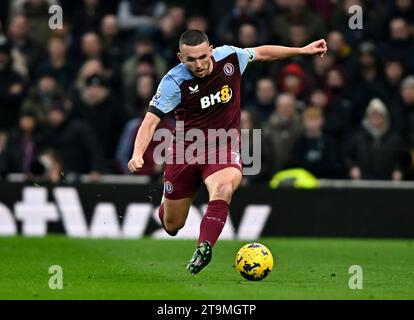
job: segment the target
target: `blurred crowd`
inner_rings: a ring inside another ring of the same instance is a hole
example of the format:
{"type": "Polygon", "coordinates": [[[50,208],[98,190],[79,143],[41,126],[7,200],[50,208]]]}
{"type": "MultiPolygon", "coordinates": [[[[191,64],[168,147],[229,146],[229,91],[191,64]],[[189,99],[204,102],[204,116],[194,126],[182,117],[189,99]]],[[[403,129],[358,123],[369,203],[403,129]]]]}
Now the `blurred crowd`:
{"type": "MultiPolygon", "coordinates": [[[[1,0],[0,5],[0,174],[3,179],[10,173],[23,173],[30,179],[47,179],[55,183],[85,173],[98,182],[101,174],[128,174],[127,167],[137,130],[160,80],[169,69],[177,64],[178,38],[185,29],[199,29],[207,33],[213,46],[229,44],[244,48],[267,44],[301,47],[321,37],[327,40],[329,51],[325,57],[299,57],[272,63],[253,63],[247,68],[242,81],[242,129],[262,128],[262,172],[257,176],[248,178],[248,182],[266,181],[278,171],[289,168],[304,168],[319,178],[393,180],[414,180],[414,0],[259,0],[209,1],[187,0],[179,1],[129,0],[1,0]],[[59,4],[63,9],[63,28],[54,30],[49,29],[49,6],[59,4]],[[347,8],[357,4],[363,8],[363,28],[351,30],[348,23],[351,16],[347,8]]],[[[163,169],[153,162],[150,152],[155,145],[151,144],[142,173],[159,179],[163,169]]],[[[161,124],[165,129],[175,127],[172,115],[165,118],[161,124]]]]}

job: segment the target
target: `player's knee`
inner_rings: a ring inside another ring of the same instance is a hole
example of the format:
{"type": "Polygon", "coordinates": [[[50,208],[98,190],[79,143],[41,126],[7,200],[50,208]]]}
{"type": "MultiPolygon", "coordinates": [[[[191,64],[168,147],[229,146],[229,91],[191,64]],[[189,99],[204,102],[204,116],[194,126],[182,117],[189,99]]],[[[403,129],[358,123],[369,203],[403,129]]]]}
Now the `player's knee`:
{"type": "Polygon", "coordinates": [[[179,230],[184,227],[184,222],[177,219],[174,219],[167,217],[164,220],[164,225],[167,232],[173,233],[179,230]]]}
{"type": "Polygon", "coordinates": [[[230,182],[228,183],[220,183],[214,188],[212,198],[216,199],[220,199],[224,200],[228,202],[231,200],[234,190],[233,184],[230,182]]]}

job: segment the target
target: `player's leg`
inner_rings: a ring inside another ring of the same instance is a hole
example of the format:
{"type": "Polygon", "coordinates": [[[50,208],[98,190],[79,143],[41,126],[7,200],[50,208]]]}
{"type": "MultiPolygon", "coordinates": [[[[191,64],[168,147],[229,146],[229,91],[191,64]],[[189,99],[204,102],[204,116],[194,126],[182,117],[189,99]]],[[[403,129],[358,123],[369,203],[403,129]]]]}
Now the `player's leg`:
{"type": "Polygon", "coordinates": [[[164,172],[164,194],[162,202],[159,209],[159,217],[162,224],[167,233],[172,236],[175,236],[179,230],[183,227],[187,218],[192,199],[202,182],[201,174],[196,166],[188,165],[184,164],[180,165],[172,164],[166,164],[164,172]]]}
{"type": "Polygon", "coordinates": [[[198,242],[208,241],[213,247],[218,239],[226,222],[228,214],[230,202],[235,191],[240,185],[242,178],[242,174],[239,168],[231,167],[227,167],[208,176],[205,181],[209,194],[209,201],[206,212],[202,220],[200,227],[200,233],[198,242]]]}
{"type": "Polygon", "coordinates": [[[223,200],[230,204],[232,197],[234,193],[240,185],[242,178],[242,174],[239,168],[233,167],[227,167],[213,173],[207,177],[204,181],[207,187],[209,194],[209,201],[219,200],[223,200]]]}
{"type": "Polygon", "coordinates": [[[163,199],[159,209],[159,217],[162,225],[167,233],[172,236],[175,236],[178,232],[184,225],[187,218],[190,206],[192,201],[192,197],[185,198],[181,199],[170,199],[163,197],[163,199]]]}
{"type": "Polygon", "coordinates": [[[227,219],[229,204],[233,194],[240,184],[242,176],[240,167],[224,167],[210,166],[206,171],[206,177],[204,181],[209,192],[209,201],[206,213],[203,218],[200,227],[200,234],[198,242],[198,246],[193,255],[187,268],[192,274],[196,274],[210,263],[212,256],[212,249],[222,231],[227,219]],[[219,169],[219,171],[214,171],[219,169]]]}

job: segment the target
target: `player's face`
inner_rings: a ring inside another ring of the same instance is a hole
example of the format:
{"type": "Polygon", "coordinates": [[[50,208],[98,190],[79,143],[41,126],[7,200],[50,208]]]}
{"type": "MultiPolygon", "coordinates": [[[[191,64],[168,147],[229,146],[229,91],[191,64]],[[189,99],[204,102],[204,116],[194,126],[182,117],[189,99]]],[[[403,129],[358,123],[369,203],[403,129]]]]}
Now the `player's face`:
{"type": "Polygon", "coordinates": [[[182,45],[178,54],[177,53],[178,57],[182,63],[186,64],[189,69],[195,76],[199,78],[203,78],[207,76],[211,73],[213,67],[211,58],[213,50],[212,46],[208,46],[207,42],[203,42],[202,44],[195,46],[182,45]]]}

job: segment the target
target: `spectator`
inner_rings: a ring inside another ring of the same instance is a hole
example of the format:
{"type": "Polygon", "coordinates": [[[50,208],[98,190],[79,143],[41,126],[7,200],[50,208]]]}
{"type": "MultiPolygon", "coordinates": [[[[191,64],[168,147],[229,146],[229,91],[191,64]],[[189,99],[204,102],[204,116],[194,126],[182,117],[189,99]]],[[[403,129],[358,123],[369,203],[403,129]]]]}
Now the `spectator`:
{"type": "Polygon", "coordinates": [[[60,37],[63,41],[65,45],[66,49],[67,56],[71,58],[72,59],[78,59],[79,53],[79,47],[78,40],[73,34],[72,26],[69,20],[64,19],[63,21],[62,28],[53,30],[52,36],[56,37],[60,37]]]}
{"type": "Polygon", "coordinates": [[[75,37],[79,37],[81,35],[86,32],[98,32],[100,28],[100,23],[102,19],[108,12],[104,1],[98,0],[83,0],[82,5],[78,6],[78,9],[73,13],[72,18],[73,33],[75,37]]]}
{"type": "Polygon", "coordinates": [[[93,59],[96,59],[101,61],[105,67],[109,68],[113,66],[112,62],[109,56],[104,50],[102,42],[100,37],[97,33],[93,32],[88,32],[83,35],[81,39],[81,48],[83,55],[83,62],[93,59]]]}
{"type": "Polygon", "coordinates": [[[174,30],[180,34],[184,31],[185,25],[186,15],[186,11],[185,7],[178,4],[180,2],[172,2],[169,7],[167,11],[167,15],[171,16],[173,23],[173,30],[174,30]]]}
{"type": "Polygon", "coordinates": [[[310,8],[311,8],[324,19],[325,23],[325,25],[329,25],[330,24],[330,20],[332,16],[334,8],[334,4],[333,1],[329,0],[310,0],[308,1],[310,8]]]}
{"type": "Polygon", "coordinates": [[[27,17],[29,29],[28,30],[30,38],[40,45],[45,46],[51,31],[49,27],[48,23],[44,23],[50,18],[49,11],[49,7],[58,3],[54,0],[24,0],[22,1],[13,1],[14,8],[12,8],[12,12],[11,17],[19,14],[23,15],[27,17]]]}
{"type": "Polygon", "coordinates": [[[78,73],[77,78],[74,85],[76,90],[81,90],[85,87],[87,78],[93,75],[99,75],[107,80],[108,80],[109,76],[101,61],[97,59],[91,59],[93,60],[86,61],[81,67],[78,73]]]}
{"type": "Polygon", "coordinates": [[[409,25],[410,31],[413,36],[414,34],[414,4],[412,0],[396,0],[394,1],[390,1],[389,5],[387,18],[386,21],[387,26],[393,18],[399,17],[405,19],[409,25]]]}
{"type": "Polygon", "coordinates": [[[177,45],[182,29],[177,27],[178,24],[174,21],[175,12],[167,11],[167,13],[160,18],[158,22],[158,31],[154,37],[156,40],[156,46],[157,50],[167,62],[168,67],[172,67],[177,64],[177,58],[176,54],[178,50],[178,46],[177,45]]]}
{"type": "Polygon", "coordinates": [[[26,111],[21,113],[17,127],[12,130],[8,138],[4,152],[0,156],[0,174],[5,175],[8,173],[28,173],[32,162],[37,155],[40,141],[41,141],[41,129],[36,114],[30,111],[26,111]]]}
{"type": "Polygon", "coordinates": [[[326,33],[326,28],[323,20],[308,8],[306,0],[290,0],[287,7],[287,12],[283,12],[275,17],[272,22],[273,29],[275,33],[276,38],[279,39],[280,43],[287,46],[290,43],[289,30],[292,25],[301,25],[306,26],[307,32],[309,39],[315,40],[323,37],[326,33]]]}
{"type": "Polygon", "coordinates": [[[65,94],[63,90],[57,83],[55,79],[49,75],[45,75],[39,79],[37,83],[29,91],[28,97],[24,100],[22,106],[22,110],[26,110],[35,113],[40,123],[44,123],[46,120],[48,111],[54,103],[59,102],[64,103],[67,109],[70,109],[69,101],[66,100],[65,94]]]}
{"type": "Polygon", "coordinates": [[[9,38],[12,48],[20,54],[23,58],[24,63],[27,68],[29,72],[30,77],[32,77],[36,66],[37,66],[43,53],[41,48],[39,44],[34,41],[30,36],[29,31],[30,30],[28,21],[26,17],[22,15],[16,15],[11,19],[8,32],[9,38]]]}
{"type": "Polygon", "coordinates": [[[414,179],[414,76],[410,75],[403,80],[401,84],[400,95],[398,102],[393,111],[397,112],[395,128],[399,129],[399,131],[405,139],[408,148],[408,152],[411,156],[411,160],[412,161],[408,160],[409,164],[408,173],[410,179],[414,179]]]}
{"type": "Polygon", "coordinates": [[[147,110],[150,101],[154,95],[156,90],[156,81],[154,77],[150,75],[144,75],[137,77],[135,85],[129,92],[133,91],[133,95],[129,94],[130,98],[126,102],[125,111],[128,119],[144,116],[146,110],[147,110]]]}
{"type": "Polygon", "coordinates": [[[366,114],[362,124],[361,130],[355,133],[346,152],[346,160],[350,177],[355,180],[361,179],[378,180],[402,180],[403,177],[400,165],[400,161],[403,150],[402,140],[399,135],[390,128],[389,123],[389,115],[386,107],[382,101],[376,98],[372,100],[367,107],[366,114]]]}
{"type": "Polygon", "coordinates": [[[202,13],[195,13],[188,17],[186,21],[186,29],[189,30],[199,30],[209,35],[209,40],[212,45],[216,46],[219,42],[215,34],[212,29],[213,26],[210,25],[210,22],[206,16],[202,14],[206,13],[200,12],[202,13]]]}
{"type": "Polygon", "coordinates": [[[380,64],[381,66],[381,58],[379,54],[378,49],[373,42],[363,42],[360,46],[360,50],[358,64],[358,69],[359,73],[356,77],[356,79],[362,79],[362,82],[373,82],[378,79],[381,75],[380,64]]]}
{"type": "Polygon", "coordinates": [[[275,84],[273,80],[269,78],[262,78],[257,81],[256,87],[256,91],[255,98],[250,104],[253,112],[258,115],[258,119],[262,122],[268,119],[272,113],[274,108],[276,96],[276,89],[275,84]]]}
{"type": "Polygon", "coordinates": [[[324,87],[325,83],[326,80],[325,80],[327,72],[336,65],[336,61],[334,55],[332,55],[328,50],[328,52],[324,57],[323,59],[320,59],[320,57],[313,57],[312,62],[312,67],[310,71],[310,83],[311,81],[313,87],[324,87]]]}
{"type": "Polygon", "coordinates": [[[323,112],[320,108],[314,107],[307,107],[303,113],[303,123],[304,131],[294,145],[289,163],[289,167],[294,168],[299,167],[308,171],[318,178],[341,178],[341,167],[339,153],[337,149],[335,140],[329,135],[323,132],[324,120],[323,112]]]}
{"type": "Polygon", "coordinates": [[[9,9],[9,16],[14,16],[19,14],[23,14],[24,16],[26,8],[31,5],[36,7],[37,6],[43,5],[44,2],[49,5],[53,5],[57,4],[57,0],[15,0],[10,4],[9,9]]]}
{"type": "Polygon", "coordinates": [[[400,61],[396,60],[387,60],[384,64],[384,73],[385,77],[384,81],[385,89],[384,95],[385,93],[387,103],[392,104],[396,102],[398,98],[400,85],[402,80],[404,76],[405,71],[400,61]]]}
{"type": "Polygon", "coordinates": [[[252,24],[247,24],[247,23],[241,25],[238,31],[238,40],[239,46],[244,48],[253,47],[257,45],[258,43],[258,35],[256,26],[252,24]]]}
{"type": "Polygon", "coordinates": [[[146,75],[152,76],[156,73],[154,68],[155,62],[153,56],[149,55],[146,55],[142,57],[141,58],[136,65],[136,76],[138,77],[146,75]]]}
{"type": "Polygon", "coordinates": [[[339,67],[334,67],[328,71],[326,77],[325,90],[328,100],[328,108],[325,109],[326,117],[329,121],[328,127],[332,134],[336,135],[338,138],[343,136],[346,130],[350,130],[352,127],[352,105],[349,97],[348,96],[348,80],[346,77],[345,71],[339,67]]]}
{"type": "Polygon", "coordinates": [[[315,89],[310,93],[309,100],[309,105],[320,109],[324,111],[324,110],[328,108],[329,102],[328,97],[324,90],[320,89],[315,89]]]}
{"type": "Polygon", "coordinates": [[[24,92],[25,84],[23,79],[19,74],[12,70],[11,46],[10,45],[6,38],[1,38],[0,41],[0,131],[4,130],[8,130],[17,125],[17,121],[19,114],[22,100],[24,96],[24,92]]]}
{"type": "Polygon", "coordinates": [[[348,92],[353,92],[350,96],[353,112],[353,120],[354,128],[360,124],[365,114],[366,107],[373,98],[378,97],[385,101],[385,89],[381,80],[383,75],[381,65],[381,59],[376,45],[372,42],[363,42],[360,46],[356,65],[354,66],[354,70],[350,75],[353,79],[348,92]]]}
{"type": "Polygon", "coordinates": [[[413,42],[414,36],[410,32],[408,24],[406,20],[402,18],[393,18],[389,23],[390,38],[382,44],[382,53],[385,58],[397,60],[401,62],[408,72],[414,72],[414,46],[413,42]]]}
{"type": "Polygon", "coordinates": [[[272,11],[271,4],[269,4],[269,1],[263,0],[251,0],[249,5],[255,17],[258,24],[258,28],[261,35],[260,41],[262,42],[269,38],[273,35],[268,31],[272,29],[269,24],[271,20],[272,16],[272,11]]]}
{"type": "Polygon", "coordinates": [[[37,76],[42,76],[46,74],[50,74],[57,82],[62,88],[68,88],[73,82],[76,70],[76,65],[74,64],[72,59],[68,59],[67,54],[67,47],[65,42],[63,38],[55,35],[50,37],[48,41],[47,49],[48,53],[48,57],[44,59],[40,66],[37,70],[37,76]]]}
{"type": "Polygon", "coordinates": [[[296,64],[297,63],[293,63],[285,66],[282,70],[280,77],[279,87],[279,91],[289,93],[295,96],[298,101],[301,105],[297,106],[301,109],[305,108],[304,107],[304,103],[306,94],[305,88],[306,90],[305,72],[300,65],[296,64]]]}
{"type": "Polygon", "coordinates": [[[209,23],[206,17],[205,17],[201,15],[193,15],[189,17],[188,18],[186,24],[186,29],[189,30],[199,30],[207,34],[208,32],[209,34],[209,23]]]}
{"type": "Polygon", "coordinates": [[[289,42],[289,46],[298,47],[302,47],[309,43],[309,36],[308,31],[306,26],[302,24],[291,24],[289,27],[289,36],[290,40],[289,42]]]}
{"type": "Polygon", "coordinates": [[[137,75],[137,65],[146,57],[151,56],[153,63],[153,69],[158,79],[160,79],[164,76],[167,71],[167,64],[164,58],[157,52],[153,41],[149,38],[140,38],[135,42],[134,49],[134,55],[125,61],[122,66],[122,76],[124,87],[128,87],[132,85],[137,75]]]}
{"type": "Polygon", "coordinates": [[[356,0],[339,0],[331,17],[331,26],[342,33],[352,47],[357,47],[362,42],[371,39],[377,39],[381,37],[381,27],[382,21],[375,8],[369,8],[369,5],[368,1],[356,0]],[[358,20],[363,22],[363,28],[350,28],[349,25],[350,19],[349,8],[355,5],[362,8],[362,19],[358,20]]]}
{"type": "Polygon", "coordinates": [[[82,37],[81,42],[83,58],[82,63],[84,63],[89,60],[99,60],[102,64],[105,69],[107,76],[111,86],[116,94],[120,90],[121,82],[119,75],[119,68],[118,61],[112,60],[110,55],[104,50],[101,37],[97,33],[93,32],[86,32],[82,37]]]}
{"type": "Polygon", "coordinates": [[[396,104],[393,110],[396,112],[396,124],[395,126],[403,136],[404,136],[409,147],[412,151],[414,156],[414,76],[410,75],[403,80],[401,84],[400,93],[396,104]]]}
{"type": "Polygon", "coordinates": [[[293,94],[285,93],[279,95],[276,101],[276,107],[269,120],[265,123],[263,131],[270,143],[271,147],[271,153],[273,157],[271,169],[274,173],[284,168],[286,164],[293,146],[300,135],[302,130],[301,120],[296,108],[296,104],[297,102],[293,94]]]}
{"type": "Polygon", "coordinates": [[[87,122],[92,129],[97,137],[110,171],[112,168],[116,145],[124,123],[124,116],[122,107],[117,104],[105,79],[98,75],[92,75],[86,79],[85,87],[80,92],[80,97],[73,102],[74,108],[74,117],[81,119],[87,122]]]}
{"type": "MultiPolygon", "coordinates": [[[[261,182],[268,180],[273,172],[270,170],[274,168],[273,167],[271,151],[269,140],[266,135],[260,135],[261,152],[259,157],[260,163],[254,162],[257,161],[256,155],[254,153],[255,150],[254,129],[260,129],[260,125],[253,113],[247,110],[242,110],[240,119],[241,123],[241,130],[248,130],[248,140],[242,140],[242,144],[242,148],[246,148],[241,151],[243,166],[244,168],[249,167],[260,165],[260,172],[255,175],[243,175],[242,185],[246,185],[254,183],[261,182]],[[252,163],[246,163],[246,160],[242,158],[248,150],[249,157],[254,159],[252,163]]],[[[242,139],[245,137],[242,132],[242,139]]]]}
{"type": "Polygon", "coordinates": [[[350,61],[352,54],[352,48],[347,42],[344,36],[340,31],[335,30],[328,33],[327,40],[327,45],[331,54],[334,55],[336,63],[342,64],[346,66],[350,63],[350,61]]]}
{"type": "Polygon", "coordinates": [[[119,62],[123,60],[125,48],[124,40],[121,35],[119,28],[119,24],[116,15],[109,14],[104,16],[102,20],[100,29],[101,33],[103,46],[103,50],[108,53],[112,65],[113,64],[119,64],[119,62]]]}
{"type": "MultiPolygon", "coordinates": [[[[242,81],[241,86],[241,96],[244,101],[249,99],[255,94],[255,90],[256,84],[258,80],[266,75],[267,71],[268,64],[264,63],[257,62],[257,63],[250,65],[249,68],[246,68],[243,74],[244,81],[242,81]]],[[[255,25],[249,23],[245,23],[240,25],[236,44],[238,47],[245,48],[253,47],[258,45],[257,38],[258,31],[255,25]]]]}
{"type": "Polygon", "coordinates": [[[89,124],[82,120],[78,119],[71,119],[68,112],[64,108],[63,104],[57,103],[49,110],[47,116],[47,125],[44,139],[41,144],[41,150],[52,150],[62,159],[64,175],[73,174],[88,174],[96,175],[97,172],[103,172],[103,166],[102,161],[103,157],[102,150],[94,131],[89,124]]]}
{"type": "Polygon", "coordinates": [[[242,24],[257,24],[257,19],[255,13],[249,5],[249,0],[236,0],[233,9],[220,21],[222,21],[218,27],[217,33],[220,43],[235,43],[237,38],[238,33],[242,24]]]}
{"type": "MultiPolygon", "coordinates": [[[[109,69],[104,67],[103,63],[99,60],[95,59],[90,60],[85,62],[81,67],[78,73],[76,81],[74,82],[71,94],[72,99],[77,99],[81,92],[86,86],[86,79],[94,75],[98,75],[103,78],[112,91],[117,94],[121,91],[119,87],[119,78],[114,74],[113,69],[109,69]]],[[[122,100],[119,101],[122,102],[122,100]]]]}
{"type": "Polygon", "coordinates": [[[348,135],[352,132],[351,127],[351,108],[349,100],[343,100],[341,99],[329,101],[328,96],[324,90],[319,89],[315,89],[310,93],[309,100],[309,105],[319,108],[322,110],[325,121],[324,122],[324,131],[335,139],[340,145],[349,138],[348,135]]]}

